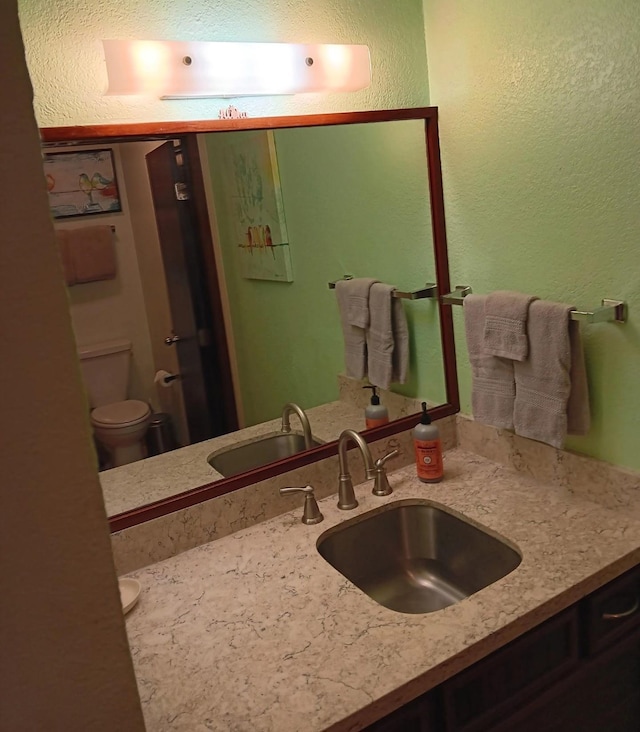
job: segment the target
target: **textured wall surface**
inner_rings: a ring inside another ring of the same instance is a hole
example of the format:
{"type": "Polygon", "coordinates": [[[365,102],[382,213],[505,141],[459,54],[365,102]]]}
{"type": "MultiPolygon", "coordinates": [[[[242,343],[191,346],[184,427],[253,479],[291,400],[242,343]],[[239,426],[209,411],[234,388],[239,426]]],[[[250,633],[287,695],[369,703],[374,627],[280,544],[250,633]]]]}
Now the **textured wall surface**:
{"type": "MultiPolygon", "coordinates": [[[[640,326],[640,218],[638,204],[640,197],[640,84],[640,4],[635,0],[568,0],[564,2],[516,0],[424,0],[432,104],[440,107],[440,129],[449,245],[453,281],[470,284],[478,294],[498,289],[516,289],[591,310],[603,297],[629,300],[630,313],[627,325],[603,324],[584,327],[594,422],[589,436],[567,442],[570,448],[625,466],[640,468],[638,445],[640,326]]],[[[460,310],[456,310],[463,411],[470,412],[470,378],[460,310]]]]}
{"type": "Polygon", "coordinates": [[[123,39],[329,43],[369,44],[372,61],[372,86],[355,94],[312,94],[231,100],[254,116],[421,106],[427,103],[428,93],[421,0],[317,0],[312,3],[299,0],[111,0],[99,3],[92,0],[19,0],[20,18],[35,95],[36,117],[41,127],[97,123],[216,118],[219,108],[228,106],[229,100],[161,100],[135,97],[103,97],[107,82],[101,39],[123,39]]]}
{"type": "Polygon", "coordinates": [[[13,70],[4,80],[4,92],[11,103],[0,107],[0,219],[0,330],[4,357],[0,361],[0,399],[3,421],[0,460],[2,467],[0,554],[2,565],[2,597],[0,617],[2,700],[0,707],[0,729],[15,732],[84,730],[133,732],[144,729],[111,554],[107,522],[92,449],[86,404],[80,395],[80,379],[42,169],[38,137],[15,2],[0,3],[0,68],[13,70]]]}
{"type": "MultiPolygon", "coordinates": [[[[338,399],[336,375],[344,371],[344,346],[335,294],[326,284],[348,273],[358,277],[372,277],[404,289],[418,289],[435,276],[423,121],[401,121],[361,125],[275,131],[275,137],[294,277],[291,283],[250,280],[242,277],[233,222],[234,211],[227,181],[214,174],[232,137],[249,133],[217,133],[206,136],[219,227],[247,425],[275,418],[288,400],[307,408],[338,399]]],[[[395,384],[392,390],[440,403],[445,400],[437,308],[431,300],[404,301],[411,334],[411,367],[405,387],[395,384]]]]}

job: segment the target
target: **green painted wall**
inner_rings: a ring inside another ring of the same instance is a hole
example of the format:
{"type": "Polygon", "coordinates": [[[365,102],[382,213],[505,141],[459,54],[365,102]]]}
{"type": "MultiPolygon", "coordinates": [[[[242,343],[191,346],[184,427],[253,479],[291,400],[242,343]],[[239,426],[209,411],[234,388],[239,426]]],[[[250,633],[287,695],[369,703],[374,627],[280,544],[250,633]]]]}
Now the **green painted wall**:
{"type": "MultiPolygon", "coordinates": [[[[211,134],[206,137],[234,329],[245,413],[249,425],[278,415],[284,403],[294,401],[306,408],[338,398],[336,375],[344,370],[342,338],[335,295],[326,284],[348,273],[357,276],[371,276],[404,289],[417,289],[434,276],[434,271],[423,123],[417,120],[352,126],[276,131],[276,143],[294,275],[292,284],[243,279],[239,273],[237,254],[223,180],[215,174],[217,161],[222,161],[229,136],[248,133],[211,134]]],[[[411,334],[411,380],[397,391],[444,402],[444,392],[437,309],[432,301],[405,302],[411,334]]]]}
{"type": "Polygon", "coordinates": [[[310,94],[242,98],[230,101],[254,117],[419,106],[427,104],[428,92],[421,0],[268,0],[71,0],[18,0],[21,26],[30,74],[34,88],[36,117],[40,126],[82,125],[98,123],[217,118],[219,108],[228,106],[230,99],[162,100],[145,97],[104,97],[107,82],[101,39],[132,39],[366,44],[371,50],[372,82],[369,88],[356,93],[310,94]]]}
{"type": "MultiPolygon", "coordinates": [[[[640,83],[640,4],[635,0],[483,0],[425,0],[424,7],[432,104],[439,106],[448,236],[453,281],[470,284],[478,294],[498,289],[522,290],[591,310],[603,297],[625,299],[629,304],[629,322],[625,325],[603,324],[584,327],[594,427],[586,438],[570,438],[567,447],[621,465],[640,468],[640,376],[640,83]]],[[[460,311],[455,309],[463,411],[470,412],[470,377],[460,311]]]]}

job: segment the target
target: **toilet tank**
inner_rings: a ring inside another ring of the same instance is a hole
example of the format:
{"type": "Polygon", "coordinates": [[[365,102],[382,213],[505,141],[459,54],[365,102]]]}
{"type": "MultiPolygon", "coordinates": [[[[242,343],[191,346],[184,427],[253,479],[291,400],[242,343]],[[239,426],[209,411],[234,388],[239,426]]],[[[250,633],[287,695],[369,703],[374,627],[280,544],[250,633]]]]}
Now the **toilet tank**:
{"type": "Polygon", "coordinates": [[[78,346],[78,352],[83,379],[87,390],[91,407],[95,408],[127,399],[131,350],[131,341],[120,339],[100,343],[78,346]]]}

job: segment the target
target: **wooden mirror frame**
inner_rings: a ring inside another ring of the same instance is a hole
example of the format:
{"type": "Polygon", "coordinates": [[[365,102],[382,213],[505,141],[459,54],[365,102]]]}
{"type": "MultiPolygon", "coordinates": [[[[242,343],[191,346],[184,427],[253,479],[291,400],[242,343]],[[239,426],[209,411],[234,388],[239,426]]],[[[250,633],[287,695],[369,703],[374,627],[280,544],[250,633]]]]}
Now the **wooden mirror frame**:
{"type": "MultiPolygon", "coordinates": [[[[459,397],[451,306],[443,304],[441,296],[450,292],[450,284],[438,128],[438,112],[436,106],[405,109],[240,119],[117,124],[40,128],[42,144],[63,144],[87,142],[92,144],[108,142],[117,137],[120,142],[155,139],[171,139],[182,135],[241,130],[279,129],[353,124],[420,119],[424,120],[432,226],[442,352],[445,375],[446,402],[430,411],[434,421],[459,412],[459,397]]],[[[337,454],[337,441],[333,441],[296,455],[244,473],[237,476],[218,480],[109,518],[110,529],[112,533],[174,512],[337,454]]],[[[415,427],[418,414],[413,414],[399,419],[382,426],[364,431],[368,442],[373,442],[415,427]]]]}

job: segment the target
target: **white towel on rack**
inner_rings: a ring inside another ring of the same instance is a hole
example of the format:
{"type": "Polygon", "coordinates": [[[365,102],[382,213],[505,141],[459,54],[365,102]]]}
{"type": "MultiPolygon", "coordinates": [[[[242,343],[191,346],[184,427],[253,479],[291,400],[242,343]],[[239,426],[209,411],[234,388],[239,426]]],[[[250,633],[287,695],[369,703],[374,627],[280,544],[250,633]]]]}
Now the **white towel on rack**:
{"type": "Polygon", "coordinates": [[[485,313],[487,296],[469,294],[463,300],[465,329],[468,353],[472,371],[472,410],[474,418],[479,421],[503,429],[513,429],[515,386],[513,361],[488,354],[484,350],[485,313]]]}
{"type": "Polygon", "coordinates": [[[580,434],[584,434],[589,428],[588,392],[583,358],[578,324],[570,321],[570,312],[574,307],[564,304],[538,300],[530,305],[528,323],[529,353],[527,361],[515,362],[514,368],[516,387],[514,410],[514,425],[516,434],[562,448],[570,426],[580,434]]]}
{"type": "Polygon", "coordinates": [[[337,280],[335,287],[336,295],[341,321],[345,352],[345,372],[347,376],[361,380],[367,373],[367,360],[366,329],[369,324],[369,290],[376,280],[368,278],[357,278],[349,280],[337,280]]]}
{"type": "Polygon", "coordinates": [[[526,325],[528,316],[529,306],[537,297],[510,291],[496,291],[487,295],[484,332],[484,349],[486,354],[523,362],[527,357],[529,348],[526,325]]]}
{"type": "Polygon", "coordinates": [[[406,318],[401,300],[392,296],[395,287],[381,283],[374,283],[371,287],[369,297],[370,324],[367,333],[367,357],[369,382],[386,390],[392,382],[405,383],[409,357],[409,339],[406,318]]]}

